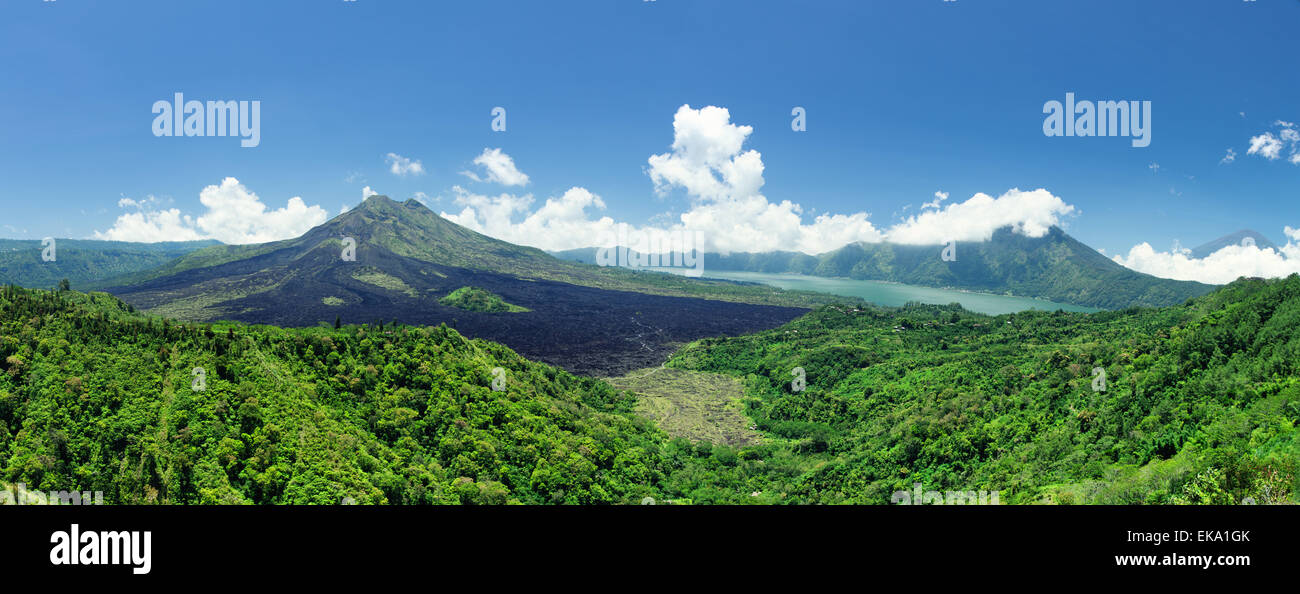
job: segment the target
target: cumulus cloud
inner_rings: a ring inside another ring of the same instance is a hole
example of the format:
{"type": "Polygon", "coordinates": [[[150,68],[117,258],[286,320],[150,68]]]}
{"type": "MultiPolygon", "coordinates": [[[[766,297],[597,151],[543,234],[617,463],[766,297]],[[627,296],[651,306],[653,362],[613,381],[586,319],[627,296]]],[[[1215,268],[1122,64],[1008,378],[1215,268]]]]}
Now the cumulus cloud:
{"type": "Polygon", "coordinates": [[[1287,154],[1286,160],[1293,164],[1300,165],[1300,132],[1296,128],[1296,124],[1292,122],[1277,120],[1274,124],[1275,131],[1266,131],[1250,138],[1247,154],[1260,156],[1268,160],[1277,160],[1287,154]]]}
{"type": "Polygon", "coordinates": [[[594,238],[614,232],[617,224],[608,216],[593,218],[590,211],[603,210],[607,207],[600,197],[581,187],[572,187],[559,197],[547,199],[542,206],[530,212],[534,200],[532,195],[517,196],[506,193],[490,196],[473,193],[460,186],[452,188],[454,202],[463,208],[457,213],[441,213],[444,218],[481,233],[510,242],[553,250],[562,250],[593,246],[594,238]]]}
{"type": "Polygon", "coordinates": [[[741,152],[743,143],[753,130],[751,126],[737,126],[729,122],[729,111],[725,108],[709,106],[696,110],[687,105],[682,105],[673,117],[674,139],[670,152],[651,156],[648,160],[649,174],[657,192],[664,195],[675,186],[683,187],[693,198],[704,201],[748,198],[756,195],[764,182],[761,154],[754,150],[741,152]]]}
{"type": "Polygon", "coordinates": [[[1260,135],[1250,138],[1250,146],[1247,153],[1253,155],[1259,155],[1270,160],[1276,160],[1279,156],[1280,152],[1283,148],[1283,144],[1280,139],[1276,137],[1270,132],[1266,132],[1260,135]]]}
{"type": "Polygon", "coordinates": [[[298,236],[327,219],[327,212],[319,206],[307,206],[300,197],[291,197],[283,208],[269,210],[259,197],[244,186],[236,178],[227,177],[218,185],[209,185],[200,192],[200,202],[207,210],[198,217],[182,214],[178,208],[156,208],[157,200],[152,197],[138,201],[127,198],[119,199],[119,207],[137,209],[119,216],[111,229],[94,232],[94,238],[121,241],[151,242],[214,239],[230,244],[260,243],[298,236]]]}
{"type": "Polygon", "coordinates": [[[369,186],[365,186],[362,190],[362,201],[371,196],[378,195],[379,193],[375,191],[369,186]]]}
{"type": "MultiPolygon", "coordinates": [[[[166,241],[188,241],[205,239],[207,237],[195,228],[193,218],[187,215],[182,215],[179,209],[172,208],[161,210],[141,210],[137,212],[123,214],[118,217],[113,227],[103,232],[95,231],[94,238],[104,240],[156,243],[166,241]]],[[[119,201],[120,206],[133,206],[123,204],[119,201]]]]}
{"type": "MultiPolygon", "coordinates": [[[[963,202],[943,205],[949,194],[938,191],[926,211],[883,231],[874,226],[868,213],[823,213],[807,217],[802,206],[789,200],[773,201],[762,194],[764,164],[760,152],[744,147],[753,127],[731,123],[728,109],[712,106],[695,109],[683,104],[673,116],[674,137],[669,151],[648,157],[646,172],[656,192],[665,197],[677,190],[683,191],[689,206],[674,218],[659,217],[649,226],[627,225],[629,232],[655,237],[688,233],[699,238],[705,251],[728,253],[733,252],[797,251],[810,254],[824,253],[854,242],[942,243],[949,241],[988,240],[997,228],[1009,226],[1021,234],[1039,238],[1075,209],[1043,189],[1026,192],[1014,189],[996,198],[980,193],[963,202]]],[[[574,187],[534,209],[534,196],[503,193],[494,196],[476,193],[456,185],[451,194],[460,211],[442,213],[449,220],[499,239],[552,250],[604,245],[621,224],[599,213],[606,207],[601,197],[582,187],[574,187]]],[[[514,164],[498,150],[486,150],[475,162],[487,168],[490,180],[493,173],[489,162],[514,164]]]]}
{"type": "Polygon", "coordinates": [[[1225,284],[1243,276],[1272,278],[1281,277],[1300,272],[1300,230],[1287,226],[1284,230],[1289,242],[1277,250],[1250,245],[1228,245],[1202,259],[1193,258],[1190,250],[1182,248],[1176,244],[1169,252],[1156,251],[1149,243],[1144,242],[1132,247],[1126,255],[1113,256],[1114,261],[1131,269],[1160,277],[1181,280],[1191,280],[1214,284],[1225,284]]]}
{"type": "Polygon", "coordinates": [[[414,160],[391,152],[386,154],[386,161],[389,165],[390,172],[397,176],[417,175],[424,175],[424,169],[422,163],[418,160],[414,160]]]}
{"type": "Polygon", "coordinates": [[[1027,192],[1015,188],[995,198],[981,192],[963,202],[951,204],[940,210],[927,211],[913,216],[891,227],[886,234],[888,240],[894,243],[928,245],[945,243],[951,241],[988,241],[997,229],[1009,226],[1016,232],[1032,238],[1043,237],[1052,226],[1060,226],[1065,217],[1076,212],[1076,208],[1043,188],[1027,192]]]}
{"type": "Polygon", "coordinates": [[[529,184],[529,177],[517,168],[512,158],[499,148],[485,148],[482,154],[474,159],[473,163],[484,168],[487,176],[481,177],[472,171],[462,171],[461,174],[477,182],[489,182],[507,186],[523,186],[529,184]]]}

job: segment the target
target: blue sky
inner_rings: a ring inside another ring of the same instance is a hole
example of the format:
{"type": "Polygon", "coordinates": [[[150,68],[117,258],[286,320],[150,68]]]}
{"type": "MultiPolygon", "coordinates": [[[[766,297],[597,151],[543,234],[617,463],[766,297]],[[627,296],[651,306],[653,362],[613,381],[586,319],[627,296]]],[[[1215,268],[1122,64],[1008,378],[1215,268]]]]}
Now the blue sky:
{"type": "Polygon", "coordinates": [[[435,210],[458,212],[457,195],[532,195],[534,207],[577,186],[599,196],[606,208],[596,214],[639,225],[676,218],[698,197],[680,183],[656,192],[646,159],[670,152],[675,114],[681,105],[726,107],[732,125],[751,126],[743,148],[761,153],[764,198],[800,204],[804,215],[865,212],[878,230],[898,223],[943,190],[954,204],[981,192],[997,197],[1010,189],[1044,189],[1076,209],[1063,218],[1070,234],[1113,255],[1144,241],[1166,251],[1175,239],[1190,247],[1242,228],[1253,228],[1284,244],[1283,225],[1300,226],[1300,166],[1286,162],[1294,144],[1282,146],[1277,160],[1249,153],[1252,138],[1284,131],[1275,121],[1300,121],[1294,28],[1300,12],[1295,0],[1091,1],[902,0],[846,2],[600,1],[514,2],[288,1],[266,2],[109,2],[13,0],[0,5],[0,62],[6,83],[0,98],[0,193],[5,205],[0,237],[88,237],[114,227],[123,197],[201,216],[200,190],[232,176],[274,210],[293,197],[335,213],[360,201],[364,186],[403,200],[422,191],[435,210]],[[261,144],[247,149],[231,138],[159,138],[151,133],[152,104],[179,92],[198,100],[261,100],[261,144]],[[1126,138],[1048,138],[1042,132],[1044,101],[1063,99],[1067,91],[1082,99],[1152,101],[1152,145],[1134,149],[1126,138]],[[530,180],[525,187],[476,182],[461,174],[485,148],[500,148],[530,180]],[[390,152],[420,162],[424,174],[394,175],[384,157],[390,152]],[[807,109],[807,131],[791,131],[791,107],[807,109]],[[507,131],[489,129],[494,106],[507,108],[507,131]]]}

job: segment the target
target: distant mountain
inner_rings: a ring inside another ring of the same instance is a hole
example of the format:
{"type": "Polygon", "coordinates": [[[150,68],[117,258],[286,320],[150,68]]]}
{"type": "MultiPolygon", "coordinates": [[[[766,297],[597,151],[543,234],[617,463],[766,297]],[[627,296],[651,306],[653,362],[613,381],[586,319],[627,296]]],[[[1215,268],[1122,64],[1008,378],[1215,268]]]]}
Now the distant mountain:
{"type": "MultiPolygon", "coordinates": [[[[1214,290],[1214,285],[1158,278],[1123,267],[1053,226],[1042,238],[1030,238],[1006,228],[997,231],[988,242],[957,242],[954,262],[942,259],[943,245],[922,246],[885,243],[857,243],[817,256],[793,252],[705,254],[704,270],[728,270],[773,273],[793,273],[818,276],[887,281],[923,286],[952,288],[1039,298],[1057,302],[1112,309],[1134,306],[1162,306],[1176,304],[1214,290]]],[[[591,261],[595,248],[556,253],[563,259],[591,261]]]]}
{"type": "MultiPolygon", "coordinates": [[[[815,299],[769,288],[564,262],[538,250],[493,239],[453,224],[414,200],[400,203],[375,195],[353,209],[293,239],[258,245],[215,247],[194,252],[153,271],[137,274],[127,283],[107,289],[131,305],[153,314],[191,321],[229,320],[283,326],[365,323],[447,324],[467,335],[503,343],[530,357],[583,373],[610,374],[661,363],[678,343],[705,337],[738,334],[781,325],[806,309],[737,303],[741,299],[776,303],[815,299]],[[456,299],[441,301],[465,286],[490,294],[517,309],[510,312],[466,311],[456,299]],[[720,299],[689,298],[685,295],[701,295],[720,299]]],[[[833,297],[820,295],[815,300],[832,301],[833,297]]]]}
{"type": "Polygon", "coordinates": [[[1229,245],[1242,245],[1252,242],[1261,249],[1279,249],[1277,245],[1260,233],[1248,229],[1238,231],[1192,249],[1191,254],[1193,258],[1202,259],[1229,245]]]}
{"type": "Polygon", "coordinates": [[[93,285],[107,278],[148,270],[200,249],[221,244],[214,240],[183,242],[139,243],[95,240],[56,239],[54,246],[54,261],[45,261],[42,257],[45,248],[40,240],[18,240],[0,239],[0,284],[11,284],[33,288],[51,288],[66,278],[75,287],[82,288],[93,285]]]}

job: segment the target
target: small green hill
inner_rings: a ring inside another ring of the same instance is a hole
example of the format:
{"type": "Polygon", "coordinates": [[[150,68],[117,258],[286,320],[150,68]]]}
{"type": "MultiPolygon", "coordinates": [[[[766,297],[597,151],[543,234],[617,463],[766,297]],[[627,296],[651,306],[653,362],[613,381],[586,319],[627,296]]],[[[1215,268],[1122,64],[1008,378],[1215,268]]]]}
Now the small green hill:
{"type": "Polygon", "coordinates": [[[499,296],[480,288],[469,286],[464,286],[456,290],[439,300],[441,304],[462,309],[469,311],[491,313],[515,313],[531,311],[527,308],[507,303],[499,296]]]}

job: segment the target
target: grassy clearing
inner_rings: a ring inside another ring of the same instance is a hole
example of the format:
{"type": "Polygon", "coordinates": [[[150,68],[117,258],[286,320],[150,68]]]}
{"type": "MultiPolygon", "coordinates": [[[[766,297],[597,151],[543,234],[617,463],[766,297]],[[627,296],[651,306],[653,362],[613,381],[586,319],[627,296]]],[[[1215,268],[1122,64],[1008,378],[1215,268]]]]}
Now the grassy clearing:
{"type": "Polygon", "coordinates": [[[609,383],[619,389],[635,393],[639,397],[635,409],[637,414],[650,419],[671,436],[686,438],[694,442],[703,441],[734,446],[755,445],[762,442],[762,435],[752,428],[753,422],[744,415],[740,399],[744,388],[738,379],[719,374],[663,367],[656,367],[633,371],[621,377],[606,379],[609,383]]]}
{"type": "Polygon", "coordinates": [[[419,293],[399,278],[388,274],[373,268],[367,268],[358,271],[352,274],[352,278],[359,281],[386,289],[401,292],[411,297],[418,297],[419,293]]]}

